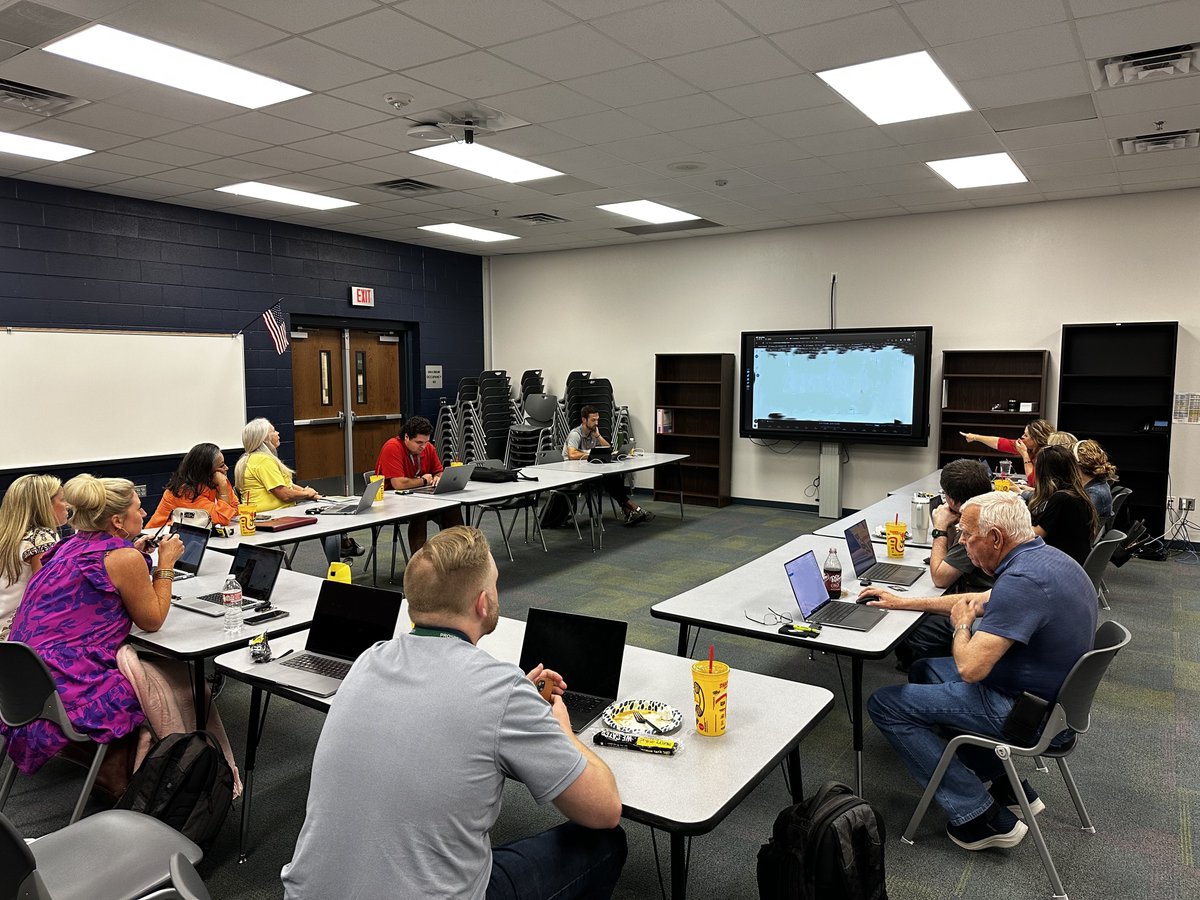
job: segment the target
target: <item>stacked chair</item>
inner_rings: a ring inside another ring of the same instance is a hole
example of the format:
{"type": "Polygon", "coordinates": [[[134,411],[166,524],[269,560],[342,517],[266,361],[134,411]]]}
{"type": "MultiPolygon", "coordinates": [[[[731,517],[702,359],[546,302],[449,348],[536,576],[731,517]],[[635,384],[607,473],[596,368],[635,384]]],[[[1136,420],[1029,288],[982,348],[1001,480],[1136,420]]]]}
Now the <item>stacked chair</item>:
{"type": "Polygon", "coordinates": [[[499,370],[481,372],[478,382],[477,417],[478,430],[473,434],[474,440],[467,460],[504,459],[509,427],[513,421],[513,412],[511,404],[511,386],[507,373],[499,370]]]}
{"type": "Polygon", "coordinates": [[[518,468],[535,464],[537,453],[549,449],[553,444],[554,421],[558,406],[558,400],[553,394],[532,393],[525,396],[523,407],[523,421],[509,426],[504,465],[509,468],[518,468]]]}

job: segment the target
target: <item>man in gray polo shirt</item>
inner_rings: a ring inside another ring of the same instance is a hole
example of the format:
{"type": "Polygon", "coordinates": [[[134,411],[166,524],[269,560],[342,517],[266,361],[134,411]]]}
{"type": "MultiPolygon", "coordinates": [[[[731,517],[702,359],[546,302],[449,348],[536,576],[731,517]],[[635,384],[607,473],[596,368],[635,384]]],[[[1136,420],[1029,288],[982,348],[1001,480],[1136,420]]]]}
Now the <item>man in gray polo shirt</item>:
{"type": "MultiPolygon", "coordinates": [[[[593,406],[585,405],[580,409],[581,423],[568,434],[563,452],[564,458],[568,460],[583,460],[588,458],[592,448],[611,446],[599,431],[599,414],[593,406]]],[[[654,515],[633,502],[623,477],[616,474],[604,474],[601,479],[604,489],[614,501],[620,505],[623,511],[623,521],[625,525],[635,525],[652,520],[654,515]]]]}
{"type": "Polygon", "coordinates": [[[414,631],[370,648],[354,665],[329,713],[315,752],[306,817],[292,861],[282,870],[286,898],[462,897],[467,898],[610,897],[626,857],[625,835],[619,826],[621,802],[611,770],[573,735],[561,696],[565,685],[559,674],[539,666],[527,675],[477,648],[478,640],[495,629],[498,618],[497,571],[485,537],[476,529],[456,526],[437,533],[409,562],[403,579],[414,631]],[[538,803],[552,802],[570,821],[543,833],[493,849],[487,836],[498,816],[506,776],[524,783],[538,803]],[[555,686],[549,705],[538,693],[533,681],[545,679],[555,686]]]}

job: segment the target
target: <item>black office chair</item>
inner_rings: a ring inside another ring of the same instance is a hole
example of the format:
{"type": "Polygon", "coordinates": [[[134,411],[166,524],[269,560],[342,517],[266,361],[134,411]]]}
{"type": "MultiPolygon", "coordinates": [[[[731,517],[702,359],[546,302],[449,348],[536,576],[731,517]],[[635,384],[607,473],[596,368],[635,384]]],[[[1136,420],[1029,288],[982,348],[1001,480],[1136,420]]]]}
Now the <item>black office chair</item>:
{"type": "MultiPolygon", "coordinates": [[[[519,512],[524,511],[525,517],[525,539],[528,544],[529,521],[531,510],[533,514],[533,531],[540,541],[544,552],[548,552],[537,512],[537,492],[493,502],[485,502],[477,504],[478,512],[474,527],[479,527],[486,512],[491,511],[495,514],[510,561],[514,561],[510,543],[510,536],[519,512]],[[501,513],[510,510],[514,513],[506,530],[501,513]]],[[[503,462],[499,459],[487,459],[479,461],[480,465],[503,469],[503,462]]]]}
{"type": "Polygon", "coordinates": [[[1106,596],[1103,575],[1116,549],[1128,539],[1125,533],[1111,528],[1096,542],[1082,565],[1096,589],[1098,602],[1103,609],[1110,609],[1106,596]]]}

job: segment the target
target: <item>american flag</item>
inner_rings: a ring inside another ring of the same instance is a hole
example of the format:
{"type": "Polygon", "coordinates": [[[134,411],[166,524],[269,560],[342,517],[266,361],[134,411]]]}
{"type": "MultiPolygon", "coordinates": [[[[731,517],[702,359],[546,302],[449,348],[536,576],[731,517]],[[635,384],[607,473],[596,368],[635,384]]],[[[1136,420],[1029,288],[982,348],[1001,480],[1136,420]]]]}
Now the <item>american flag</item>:
{"type": "Polygon", "coordinates": [[[288,331],[282,312],[280,303],[278,302],[261,314],[263,321],[270,335],[278,355],[282,355],[289,347],[288,331]]]}

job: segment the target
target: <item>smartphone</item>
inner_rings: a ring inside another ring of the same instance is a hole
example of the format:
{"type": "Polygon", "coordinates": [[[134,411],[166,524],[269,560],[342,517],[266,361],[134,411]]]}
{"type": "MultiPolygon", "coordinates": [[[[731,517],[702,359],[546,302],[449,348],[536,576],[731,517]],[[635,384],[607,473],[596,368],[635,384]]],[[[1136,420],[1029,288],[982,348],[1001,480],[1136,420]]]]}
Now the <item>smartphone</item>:
{"type": "Polygon", "coordinates": [[[245,617],[244,622],[249,625],[255,625],[289,616],[289,611],[279,609],[275,609],[266,612],[245,617]]]}

